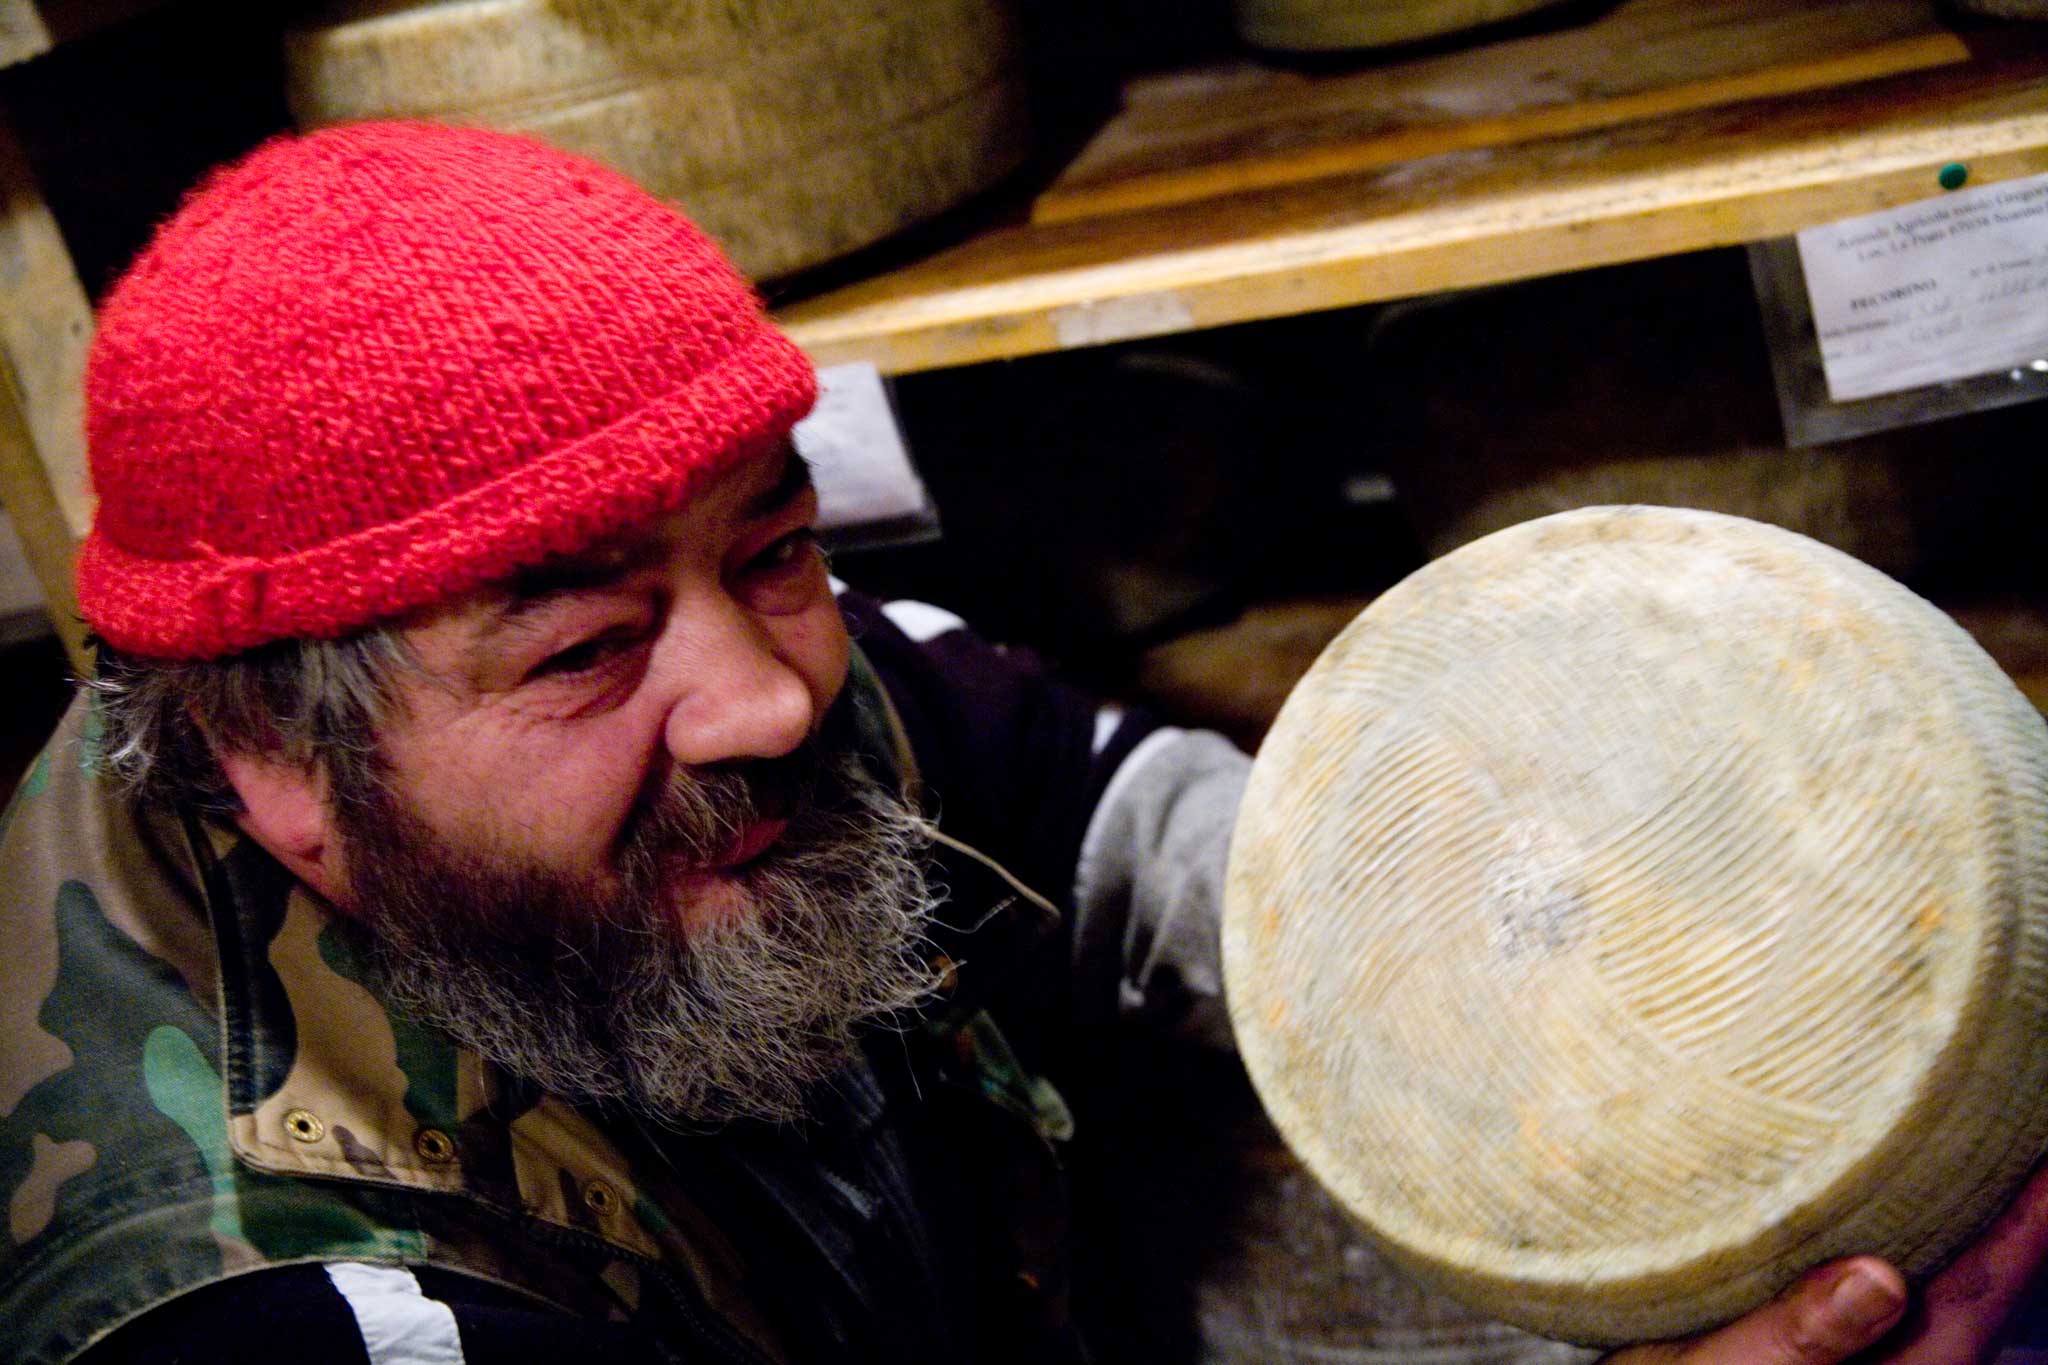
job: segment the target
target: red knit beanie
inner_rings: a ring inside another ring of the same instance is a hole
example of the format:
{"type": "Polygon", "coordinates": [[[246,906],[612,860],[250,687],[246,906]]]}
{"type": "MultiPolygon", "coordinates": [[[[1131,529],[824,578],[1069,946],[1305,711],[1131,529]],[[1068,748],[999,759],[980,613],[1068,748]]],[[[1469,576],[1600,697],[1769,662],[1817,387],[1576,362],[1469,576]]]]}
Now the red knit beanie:
{"type": "Polygon", "coordinates": [[[614,172],[520,136],[423,124],[379,122],[278,139],[207,180],[166,224],[104,304],[87,370],[87,436],[99,511],[79,557],[78,594],[86,621],[113,646],[147,657],[205,659],[286,637],[330,637],[450,596],[678,507],[707,476],[780,440],[814,401],[811,365],[764,317],[756,295],[709,241],[682,216],[614,172]]]}

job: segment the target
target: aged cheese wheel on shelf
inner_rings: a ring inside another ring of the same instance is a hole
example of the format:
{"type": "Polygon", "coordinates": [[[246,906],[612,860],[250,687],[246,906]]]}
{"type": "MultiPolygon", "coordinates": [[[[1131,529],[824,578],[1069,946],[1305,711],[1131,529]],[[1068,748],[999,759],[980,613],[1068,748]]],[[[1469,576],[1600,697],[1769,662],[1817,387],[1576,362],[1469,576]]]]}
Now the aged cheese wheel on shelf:
{"type": "Polygon", "coordinates": [[[1852,558],[1782,529],[1708,512],[1594,507],[1511,527],[1433,562],[1381,597],[1333,642],[1290,697],[1257,759],[1231,854],[1223,940],[1230,1009],[1254,1084],[1288,1142],[1400,1266],[1491,1315],[1549,1336],[1599,1345],[1674,1336],[1739,1316],[1824,1259],[1872,1251],[1919,1275],[1935,1267],[2007,1201],[2048,1140],[2048,728],[1985,654],[1944,614],[1852,558]]]}
{"type": "Polygon", "coordinates": [[[1954,0],[1958,7],[1965,10],[2003,18],[2040,20],[2048,18],[2048,0],[1954,0]]]}
{"type": "Polygon", "coordinates": [[[896,0],[881,6],[818,6],[807,0],[435,0],[350,0],[288,36],[289,103],[301,127],[372,117],[420,117],[522,130],[604,161],[685,208],[755,278],[775,278],[861,247],[949,208],[1015,169],[1027,150],[1023,79],[1013,18],[1004,0],[896,0]]]}
{"type": "Polygon", "coordinates": [[[1384,46],[1424,39],[1490,24],[1558,4],[1562,0],[1235,0],[1236,25],[1241,35],[1252,45],[1283,51],[1318,51],[1384,46]]]}

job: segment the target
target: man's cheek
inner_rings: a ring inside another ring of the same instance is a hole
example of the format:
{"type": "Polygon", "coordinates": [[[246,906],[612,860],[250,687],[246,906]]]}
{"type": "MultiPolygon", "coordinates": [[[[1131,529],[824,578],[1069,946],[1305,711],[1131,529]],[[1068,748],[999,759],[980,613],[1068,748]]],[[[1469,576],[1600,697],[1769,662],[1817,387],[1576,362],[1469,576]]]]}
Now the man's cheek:
{"type": "Polygon", "coordinates": [[[843,688],[850,664],[851,643],[836,601],[826,592],[818,605],[793,622],[784,639],[785,655],[797,661],[811,691],[821,719],[843,688]]]}

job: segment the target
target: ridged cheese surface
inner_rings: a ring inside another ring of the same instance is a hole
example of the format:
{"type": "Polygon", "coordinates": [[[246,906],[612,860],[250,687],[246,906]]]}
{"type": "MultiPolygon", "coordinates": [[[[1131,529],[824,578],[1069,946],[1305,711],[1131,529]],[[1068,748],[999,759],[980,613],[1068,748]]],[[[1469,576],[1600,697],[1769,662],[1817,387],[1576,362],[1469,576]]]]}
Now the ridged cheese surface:
{"type": "Polygon", "coordinates": [[[1290,1144],[1396,1259],[1427,1280],[1496,1316],[1554,1337],[1603,1344],[1668,1337],[1722,1322],[1763,1301],[1816,1261],[1871,1250],[1918,1274],[1936,1264],[2004,1202],[2048,1137],[2048,802],[2048,729],[1993,663],[1940,612],[1856,561],[1791,533],[1715,513],[1601,507],[1522,524],[1439,559],[1378,600],[1331,646],[1293,693],[1258,758],[1232,850],[1224,944],[1231,1012],[1256,1085],[1290,1144]]]}

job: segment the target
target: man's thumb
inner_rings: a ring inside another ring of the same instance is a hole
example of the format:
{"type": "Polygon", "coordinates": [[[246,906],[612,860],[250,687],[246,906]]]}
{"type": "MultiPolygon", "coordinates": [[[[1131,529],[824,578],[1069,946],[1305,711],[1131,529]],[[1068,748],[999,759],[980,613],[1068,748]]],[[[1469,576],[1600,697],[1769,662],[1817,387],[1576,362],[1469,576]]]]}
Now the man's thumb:
{"type": "Polygon", "coordinates": [[[1872,1257],[1857,1257],[1816,1269],[1773,1302],[1716,1331],[1688,1342],[1632,1349],[1611,1358],[1612,1365],[1796,1365],[1836,1365],[1878,1340],[1900,1319],[1906,1303],[1906,1288],[1896,1269],[1872,1257]]]}

